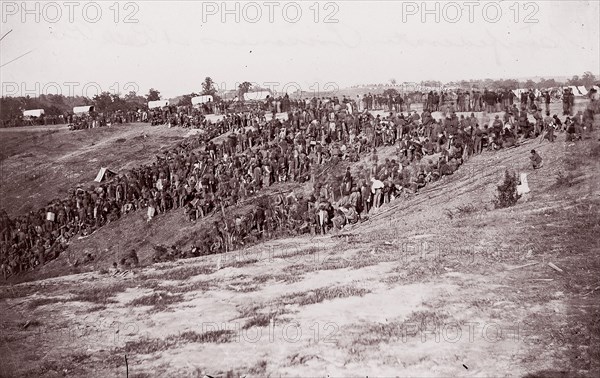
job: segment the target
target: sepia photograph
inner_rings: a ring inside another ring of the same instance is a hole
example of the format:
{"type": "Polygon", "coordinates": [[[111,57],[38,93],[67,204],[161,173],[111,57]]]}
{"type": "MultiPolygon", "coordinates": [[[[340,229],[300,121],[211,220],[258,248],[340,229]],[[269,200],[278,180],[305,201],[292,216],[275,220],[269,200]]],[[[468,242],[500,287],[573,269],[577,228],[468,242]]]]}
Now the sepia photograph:
{"type": "Polygon", "coordinates": [[[39,377],[209,378],[292,377],[304,378],[437,377],[592,378],[600,375],[600,1],[535,0],[461,1],[347,0],[245,1],[161,0],[33,1],[1,0],[0,9],[0,378],[39,377]]]}

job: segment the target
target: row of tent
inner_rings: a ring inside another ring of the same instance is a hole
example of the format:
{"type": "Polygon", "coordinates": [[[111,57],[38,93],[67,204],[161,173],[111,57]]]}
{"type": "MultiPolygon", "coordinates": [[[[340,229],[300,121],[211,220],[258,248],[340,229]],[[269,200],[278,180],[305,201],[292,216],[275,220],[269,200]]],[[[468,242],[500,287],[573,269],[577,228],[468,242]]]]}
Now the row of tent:
{"type": "MultiPolygon", "coordinates": [[[[264,101],[272,97],[272,93],[269,91],[257,91],[255,92],[249,92],[244,94],[243,97],[244,101],[264,101]]],[[[212,95],[203,95],[191,98],[191,102],[193,106],[201,105],[207,103],[215,101],[212,95]]],[[[169,100],[159,100],[148,102],[148,108],[153,109],[166,107],[172,105],[169,100]]],[[[239,97],[236,97],[232,100],[237,101],[239,97]]]]}
{"type": "MultiPolygon", "coordinates": [[[[244,101],[264,101],[270,98],[273,94],[269,91],[258,91],[256,92],[249,92],[244,94],[244,101]]],[[[213,95],[203,95],[194,97],[191,99],[192,105],[196,106],[214,101],[213,95]]],[[[582,97],[588,95],[588,90],[583,86],[566,86],[561,89],[570,89],[575,96],[582,97]]],[[[162,108],[170,105],[170,100],[159,100],[157,101],[148,101],[148,108],[151,109],[162,108]]],[[[44,114],[44,109],[33,109],[31,110],[23,110],[23,117],[39,117],[44,114]]],[[[94,110],[94,106],[79,106],[73,108],[73,113],[78,114],[84,114],[94,110]]],[[[529,89],[522,88],[513,90],[511,91],[519,98],[523,92],[527,92],[529,89]]],[[[543,93],[539,90],[535,88],[534,92],[537,98],[543,93]]]]}
{"type": "MultiPolygon", "coordinates": [[[[202,96],[198,96],[191,98],[192,105],[195,106],[200,105],[214,101],[214,99],[212,95],[200,95],[202,96]]],[[[166,107],[171,105],[170,101],[168,100],[159,100],[155,101],[149,101],[148,104],[148,108],[151,109],[161,108],[166,107]]]]}
{"type": "MultiPolygon", "coordinates": [[[[273,94],[269,91],[260,91],[256,92],[244,93],[244,101],[263,101],[269,98],[273,94]]],[[[213,95],[202,95],[191,98],[192,106],[197,106],[214,101],[213,95]]],[[[148,101],[148,108],[153,109],[162,108],[171,105],[169,100],[148,101]]],[[[44,115],[44,109],[32,109],[30,110],[23,110],[23,117],[39,117],[44,115]]],[[[73,114],[85,114],[94,111],[94,106],[79,106],[73,108],[73,114]]]]}
{"type": "MultiPolygon", "coordinates": [[[[30,110],[23,110],[23,117],[39,117],[45,114],[44,109],[32,109],[30,110]]],[[[213,97],[210,95],[205,95],[203,96],[199,96],[192,98],[192,104],[196,105],[202,104],[213,101],[213,97]]],[[[148,108],[150,109],[161,108],[169,105],[169,100],[160,100],[158,101],[152,101],[148,102],[148,108]]],[[[73,114],[83,114],[88,113],[94,111],[95,107],[93,106],[79,106],[73,108],[73,114]]]]}
{"type": "MultiPolygon", "coordinates": [[[[255,92],[251,92],[245,93],[243,97],[245,101],[265,101],[273,95],[270,91],[257,91],[255,92]]],[[[203,95],[191,98],[191,102],[193,106],[201,105],[207,103],[215,101],[212,95],[203,95]]],[[[169,100],[159,100],[155,101],[151,101],[147,104],[149,109],[153,109],[160,108],[172,105],[169,100]]],[[[233,101],[238,100],[238,97],[235,97],[233,101]]]]}
{"type": "MultiPolygon", "coordinates": [[[[32,117],[40,117],[45,114],[45,110],[43,109],[33,109],[29,110],[24,110],[23,112],[23,116],[27,118],[27,117],[31,118],[32,117]]],[[[76,114],[83,114],[88,113],[92,111],[94,111],[95,106],[79,106],[73,108],[73,113],[76,114]]]]}
{"type": "MultiPolygon", "coordinates": [[[[562,90],[570,89],[574,95],[579,97],[583,97],[588,95],[588,90],[583,86],[565,86],[561,88],[563,89],[562,90]]],[[[525,88],[521,89],[516,89],[511,91],[518,97],[524,92],[526,92],[529,90],[525,88]]],[[[538,89],[534,89],[534,93],[537,98],[539,96],[543,93],[538,89]]]]}

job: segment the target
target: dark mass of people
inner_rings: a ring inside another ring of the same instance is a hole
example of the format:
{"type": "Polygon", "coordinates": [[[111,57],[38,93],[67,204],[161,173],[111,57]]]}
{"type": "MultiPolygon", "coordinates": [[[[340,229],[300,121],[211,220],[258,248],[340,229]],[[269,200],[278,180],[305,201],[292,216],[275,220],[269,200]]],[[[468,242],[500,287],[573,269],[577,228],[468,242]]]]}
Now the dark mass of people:
{"type": "Polygon", "coordinates": [[[114,125],[136,122],[144,122],[147,117],[147,113],[140,111],[119,111],[107,113],[108,112],[102,112],[98,113],[94,111],[83,112],[85,113],[72,114],[68,114],[64,117],[68,125],[70,130],[78,130],[95,128],[100,127],[110,127],[114,125]]]}
{"type": "MultiPolygon", "coordinates": [[[[369,213],[385,204],[418,192],[428,184],[454,173],[467,159],[484,151],[512,147],[527,138],[539,137],[554,142],[554,132],[567,132],[567,140],[576,141],[592,130],[593,114],[590,109],[563,120],[531,104],[503,102],[503,114],[491,118],[486,110],[478,119],[474,113],[458,116],[454,100],[436,106],[429,103],[420,114],[396,100],[388,116],[375,115],[370,111],[372,104],[347,98],[314,99],[284,103],[287,119],[279,119],[276,114],[282,104],[271,104],[261,109],[227,114],[219,122],[211,122],[200,113],[171,122],[171,126],[196,127],[201,131],[159,155],[153,164],[140,166],[94,186],[73,188],[66,198],[53,200],[46,207],[11,219],[4,210],[0,212],[0,262],[4,278],[30,270],[58,257],[73,237],[90,235],[98,229],[132,212],[144,211],[148,222],[170,211],[182,211],[190,222],[212,217],[201,225],[191,248],[183,252],[175,246],[155,248],[154,262],[231,251],[268,238],[306,233],[325,233],[366,219],[369,213]],[[276,183],[310,183],[310,191],[280,191],[276,183]],[[383,147],[396,147],[391,155],[379,158],[383,147]],[[442,118],[436,119],[431,115],[436,108],[442,112],[442,118]],[[241,215],[234,215],[243,205],[247,210],[241,215]],[[213,141],[219,135],[222,142],[213,141]],[[363,165],[355,164],[362,158],[363,165]]],[[[149,122],[160,116],[160,124],[185,114],[162,112],[148,115],[149,122]]]]}

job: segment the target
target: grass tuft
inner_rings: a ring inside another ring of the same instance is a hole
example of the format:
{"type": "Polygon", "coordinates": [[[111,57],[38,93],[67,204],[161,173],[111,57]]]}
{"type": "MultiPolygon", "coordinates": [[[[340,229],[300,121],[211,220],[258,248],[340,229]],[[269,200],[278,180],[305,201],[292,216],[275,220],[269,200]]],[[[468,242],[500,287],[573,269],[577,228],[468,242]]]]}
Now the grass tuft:
{"type": "Polygon", "coordinates": [[[286,305],[290,305],[295,304],[301,306],[320,303],[326,300],[330,300],[338,298],[343,298],[355,296],[363,296],[371,291],[363,288],[358,288],[351,286],[339,286],[341,287],[327,288],[321,288],[307,292],[298,292],[281,297],[281,302],[286,305]]]}
{"type": "Polygon", "coordinates": [[[164,291],[154,292],[154,293],[137,298],[133,300],[128,303],[129,306],[152,306],[154,311],[158,311],[166,309],[169,305],[182,302],[183,300],[183,294],[173,294],[164,291]]]}

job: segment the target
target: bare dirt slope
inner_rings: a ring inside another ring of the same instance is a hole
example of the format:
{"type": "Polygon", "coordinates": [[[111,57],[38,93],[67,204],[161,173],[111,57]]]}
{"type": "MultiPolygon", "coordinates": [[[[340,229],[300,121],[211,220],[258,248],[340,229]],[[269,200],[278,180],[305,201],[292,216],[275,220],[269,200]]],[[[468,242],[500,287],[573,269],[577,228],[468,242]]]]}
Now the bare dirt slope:
{"type": "MultiPolygon", "coordinates": [[[[522,146],[475,157],[450,176],[412,197],[394,201],[370,216],[370,220],[336,235],[276,240],[228,254],[165,263],[122,273],[96,271],[1,287],[0,375],[33,377],[44,376],[125,376],[127,369],[130,377],[265,376],[594,376],[600,373],[600,257],[600,150],[597,130],[591,138],[576,144],[565,143],[563,133],[554,144],[529,141],[522,146]],[[527,173],[532,192],[509,209],[494,209],[491,201],[505,168],[527,173]],[[533,147],[545,158],[545,167],[534,172],[528,166],[528,154],[533,147]]],[[[95,234],[89,248],[109,248],[126,239],[128,243],[156,242],[152,236],[179,227],[178,234],[187,230],[175,212],[148,226],[137,214],[129,218],[120,234],[109,226],[95,234]]]]}

